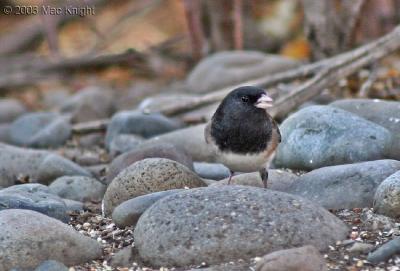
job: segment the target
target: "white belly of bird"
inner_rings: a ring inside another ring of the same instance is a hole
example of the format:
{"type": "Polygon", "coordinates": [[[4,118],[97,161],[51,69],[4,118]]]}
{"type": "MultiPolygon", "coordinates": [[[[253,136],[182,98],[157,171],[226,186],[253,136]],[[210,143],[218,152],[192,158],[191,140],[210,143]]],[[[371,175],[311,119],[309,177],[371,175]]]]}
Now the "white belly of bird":
{"type": "Polygon", "coordinates": [[[268,161],[268,157],[265,152],[261,152],[256,154],[236,154],[229,152],[219,152],[216,158],[217,162],[221,163],[228,167],[231,170],[235,172],[253,172],[258,171],[266,166],[268,161]]]}

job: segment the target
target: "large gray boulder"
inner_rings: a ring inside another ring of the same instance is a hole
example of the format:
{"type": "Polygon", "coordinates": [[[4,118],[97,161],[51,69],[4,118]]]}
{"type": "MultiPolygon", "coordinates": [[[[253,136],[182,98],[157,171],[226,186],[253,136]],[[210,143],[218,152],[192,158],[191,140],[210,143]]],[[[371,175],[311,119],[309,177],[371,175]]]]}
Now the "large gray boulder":
{"type": "Polygon", "coordinates": [[[282,138],[281,144],[279,144],[274,162],[275,166],[289,168],[310,170],[326,166],[345,164],[364,161],[378,160],[386,158],[386,151],[390,147],[392,138],[391,133],[386,129],[376,124],[344,110],[328,106],[310,106],[299,111],[290,116],[284,121],[280,127],[282,138]]]}
{"type": "Polygon", "coordinates": [[[289,188],[287,192],[306,198],[328,209],[359,208],[372,207],[375,193],[379,185],[389,176],[400,169],[400,161],[392,160],[379,160],[375,161],[363,162],[358,163],[325,167],[314,170],[299,177],[289,188]]]}
{"type": "Polygon", "coordinates": [[[388,157],[393,159],[400,160],[400,102],[379,100],[377,99],[347,99],[335,101],[329,105],[346,110],[377,124],[389,130],[392,134],[392,143],[388,151],[388,157]]]}
{"type": "Polygon", "coordinates": [[[38,266],[41,262],[51,259],[61,262],[68,266],[71,266],[84,263],[101,257],[102,253],[102,249],[100,244],[91,238],[81,235],[70,227],[57,220],[34,211],[27,210],[9,209],[0,211],[0,270],[10,270],[13,268],[19,268],[23,270],[31,270],[38,266]]]}
{"type": "Polygon", "coordinates": [[[326,210],[313,204],[309,201],[299,197],[280,192],[251,187],[231,185],[230,186],[201,188],[185,191],[163,198],[150,207],[139,219],[134,232],[135,245],[142,259],[153,266],[179,266],[198,265],[204,262],[208,264],[215,264],[240,259],[248,259],[278,250],[307,245],[312,245],[321,250],[326,250],[329,245],[345,238],[348,230],[345,224],[326,210]]]}

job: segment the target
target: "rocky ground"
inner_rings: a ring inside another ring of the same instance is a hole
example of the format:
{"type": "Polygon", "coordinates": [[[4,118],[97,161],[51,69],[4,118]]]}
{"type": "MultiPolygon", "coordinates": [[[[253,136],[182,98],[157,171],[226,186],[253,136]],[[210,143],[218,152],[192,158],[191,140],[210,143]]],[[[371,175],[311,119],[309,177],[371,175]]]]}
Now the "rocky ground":
{"type": "MultiPolygon", "coordinates": [[[[0,270],[210,270],[298,270],[299,265],[305,270],[399,270],[400,227],[400,102],[385,100],[318,97],[279,122],[282,138],[269,172],[269,187],[264,189],[258,173],[247,173],[234,176],[231,185],[227,185],[229,170],[221,164],[214,163],[212,151],[204,139],[204,121],[209,119],[216,105],[209,106],[172,118],[152,111],[175,102],[237,80],[227,67],[219,76],[225,78],[221,82],[214,77],[196,91],[191,90],[207,79],[215,64],[229,58],[224,54],[215,59],[207,59],[190,74],[182,92],[163,89],[162,95],[134,99],[126,93],[116,100],[114,90],[96,86],[86,88],[75,94],[60,97],[51,92],[43,100],[43,112],[30,112],[18,99],[0,99],[0,158],[0,270]],[[109,119],[105,122],[88,129],[81,128],[89,122],[109,119]],[[195,125],[188,125],[188,120],[200,122],[195,125]]],[[[272,57],[273,68],[283,70],[299,64],[279,57],[272,57]]],[[[258,53],[241,57],[260,58],[257,65],[268,73],[268,57],[258,53]]]]}

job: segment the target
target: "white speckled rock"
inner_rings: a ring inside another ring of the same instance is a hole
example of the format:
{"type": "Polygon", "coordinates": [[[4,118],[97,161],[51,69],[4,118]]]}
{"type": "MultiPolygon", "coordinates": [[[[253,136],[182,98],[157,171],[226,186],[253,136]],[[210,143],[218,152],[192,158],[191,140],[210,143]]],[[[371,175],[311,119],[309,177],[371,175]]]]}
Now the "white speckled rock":
{"type": "Polygon", "coordinates": [[[374,208],[377,213],[396,218],[400,216],[400,170],[387,177],[379,186],[376,191],[374,199],[374,208]]]}
{"type": "Polygon", "coordinates": [[[206,186],[202,179],[186,167],[178,163],[178,162],[162,158],[149,158],[137,162],[125,169],[119,174],[114,179],[108,187],[104,196],[103,204],[105,215],[110,215],[116,206],[125,201],[139,196],[155,192],[188,187],[190,188],[197,187],[206,186]]]}

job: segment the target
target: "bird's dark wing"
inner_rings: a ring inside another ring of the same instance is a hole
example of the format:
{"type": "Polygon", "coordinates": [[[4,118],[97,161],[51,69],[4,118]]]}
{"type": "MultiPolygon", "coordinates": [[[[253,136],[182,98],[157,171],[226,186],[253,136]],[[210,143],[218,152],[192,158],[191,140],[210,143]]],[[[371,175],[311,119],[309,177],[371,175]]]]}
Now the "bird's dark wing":
{"type": "Polygon", "coordinates": [[[278,135],[278,140],[280,144],[281,141],[281,134],[278,126],[276,122],[274,121],[276,120],[272,120],[273,122],[273,129],[274,129],[276,130],[278,135]]]}

